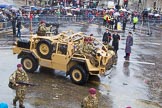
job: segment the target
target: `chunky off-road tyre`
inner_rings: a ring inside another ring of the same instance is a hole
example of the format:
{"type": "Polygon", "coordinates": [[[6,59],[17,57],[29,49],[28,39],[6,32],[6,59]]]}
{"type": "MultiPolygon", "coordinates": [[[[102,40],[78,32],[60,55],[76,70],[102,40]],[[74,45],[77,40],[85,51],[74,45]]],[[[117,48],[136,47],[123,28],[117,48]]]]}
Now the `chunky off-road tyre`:
{"type": "Polygon", "coordinates": [[[48,59],[50,59],[53,51],[53,45],[51,45],[51,41],[47,40],[40,40],[37,45],[36,48],[36,50],[38,54],[41,58],[48,59]]]}
{"type": "Polygon", "coordinates": [[[26,55],[28,56],[24,56],[21,60],[21,63],[23,67],[23,69],[27,72],[32,72],[32,73],[36,71],[38,67],[38,64],[37,60],[33,57],[29,55],[26,55]]]}
{"type": "Polygon", "coordinates": [[[74,65],[70,70],[70,77],[73,83],[80,85],[81,85],[85,84],[88,80],[89,76],[89,72],[88,74],[84,69],[84,68],[79,65],[74,65]]]}

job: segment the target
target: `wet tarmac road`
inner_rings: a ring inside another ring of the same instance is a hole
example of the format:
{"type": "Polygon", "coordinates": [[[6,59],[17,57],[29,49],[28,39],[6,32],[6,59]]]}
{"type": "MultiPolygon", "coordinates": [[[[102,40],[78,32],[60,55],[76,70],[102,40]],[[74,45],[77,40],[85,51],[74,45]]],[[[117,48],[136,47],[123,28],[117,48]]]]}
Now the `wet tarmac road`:
{"type": "MultiPolygon", "coordinates": [[[[71,83],[69,77],[65,78],[65,73],[57,70],[53,71],[49,70],[39,70],[33,74],[32,73],[28,73],[31,82],[34,82],[42,85],[35,87],[29,87],[25,101],[26,108],[80,108],[80,101],[87,95],[87,91],[89,87],[94,87],[98,89],[98,96],[100,100],[100,108],[125,108],[126,106],[130,106],[133,108],[162,108],[160,105],[162,102],[162,81],[161,77],[162,75],[161,70],[162,56],[162,39],[161,37],[162,33],[158,30],[154,30],[152,36],[139,35],[138,30],[134,34],[134,45],[132,48],[132,52],[131,57],[129,62],[125,61],[123,57],[125,54],[124,52],[126,35],[125,37],[121,33],[121,37],[118,54],[118,58],[117,65],[112,68],[108,73],[111,73],[107,76],[99,76],[99,78],[91,78],[90,82],[84,86],[79,86],[71,83]]],[[[11,108],[12,108],[12,100],[15,94],[14,91],[8,88],[8,79],[10,74],[16,69],[16,65],[19,61],[16,55],[13,55],[11,49],[1,49],[0,54],[1,59],[0,64],[0,85],[1,89],[0,96],[0,101],[7,102],[11,108]]],[[[96,25],[71,25],[70,28],[75,31],[80,31],[85,32],[89,34],[93,33],[97,38],[101,39],[105,29],[96,25]]],[[[65,25],[60,28],[60,32],[69,29],[69,25],[65,25]]],[[[28,31],[24,32],[25,35],[28,31]]]]}

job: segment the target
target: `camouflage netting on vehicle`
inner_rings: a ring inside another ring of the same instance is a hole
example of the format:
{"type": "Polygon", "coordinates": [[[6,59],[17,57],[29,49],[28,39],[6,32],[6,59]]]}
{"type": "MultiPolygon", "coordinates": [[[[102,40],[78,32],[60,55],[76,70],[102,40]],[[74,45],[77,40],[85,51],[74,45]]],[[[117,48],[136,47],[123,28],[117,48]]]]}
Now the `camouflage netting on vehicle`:
{"type": "Polygon", "coordinates": [[[106,46],[99,41],[94,37],[92,36],[88,36],[85,34],[81,32],[73,34],[75,33],[71,31],[66,31],[68,32],[63,32],[58,35],[60,35],[58,39],[59,41],[68,42],[69,44],[73,44],[74,48],[73,55],[74,53],[76,54],[80,54],[84,56],[88,59],[89,59],[91,64],[97,67],[99,65],[107,65],[108,59],[106,56],[108,56],[107,54],[109,48],[109,50],[113,50],[114,49],[110,46],[106,46]],[[72,33],[70,36],[69,32],[72,33]]]}

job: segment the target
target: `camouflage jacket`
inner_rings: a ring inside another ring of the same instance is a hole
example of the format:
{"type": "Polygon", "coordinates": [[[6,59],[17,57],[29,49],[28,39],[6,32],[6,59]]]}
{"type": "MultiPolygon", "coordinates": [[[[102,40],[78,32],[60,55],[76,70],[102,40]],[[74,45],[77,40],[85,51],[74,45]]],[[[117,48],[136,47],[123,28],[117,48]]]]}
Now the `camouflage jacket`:
{"type": "Polygon", "coordinates": [[[41,24],[40,24],[38,28],[38,32],[46,32],[47,30],[45,25],[41,24]]]}
{"type": "Polygon", "coordinates": [[[97,97],[94,98],[90,96],[88,96],[83,99],[81,107],[84,108],[98,108],[98,101],[97,97]]]}
{"type": "Polygon", "coordinates": [[[17,70],[10,76],[9,81],[12,82],[14,84],[16,84],[16,82],[28,82],[29,80],[28,76],[25,71],[22,71],[22,72],[18,70],[17,70]]]}

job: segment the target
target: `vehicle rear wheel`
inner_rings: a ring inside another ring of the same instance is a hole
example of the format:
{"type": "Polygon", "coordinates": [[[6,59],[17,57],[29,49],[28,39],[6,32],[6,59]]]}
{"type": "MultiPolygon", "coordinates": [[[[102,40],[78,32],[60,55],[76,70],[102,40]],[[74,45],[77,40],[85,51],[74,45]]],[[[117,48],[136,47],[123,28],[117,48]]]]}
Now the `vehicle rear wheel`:
{"type": "Polygon", "coordinates": [[[84,68],[79,65],[74,65],[70,70],[70,77],[73,83],[80,85],[82,85],[86,83],[88,81],[89,75],[84,69],[82,69],[84,68]]]}
{"type": "Polygon", "coordinates": [[[29,55],[24,57],[21,59],[21,65],[22,63],[23,69],[27,72],[35,72],[36,71],[38,67],[38,63],[36,59],[33,57],[29,55]]]}
{"type": "Polygon", "coordinates": [[[38,54],[41,58],[50,59],[53,51],[53,46],[49,40],[40,40],[37,45],[36,49],[38,54]]]}

